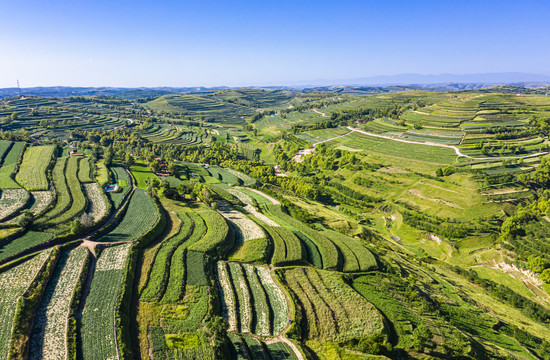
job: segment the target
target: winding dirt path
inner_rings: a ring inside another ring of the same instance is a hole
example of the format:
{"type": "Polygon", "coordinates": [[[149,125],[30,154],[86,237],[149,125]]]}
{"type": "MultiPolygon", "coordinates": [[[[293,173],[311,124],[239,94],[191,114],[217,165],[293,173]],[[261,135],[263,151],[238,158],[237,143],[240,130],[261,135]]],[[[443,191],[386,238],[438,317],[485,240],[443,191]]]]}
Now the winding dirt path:
{"type": "Polygon", "coordinates": [[[321,115],[323,116],[321,117],[327,117],[327,116],[326,114],[319,111],[315,108],[313,108],[312,111],[321,115]]]}

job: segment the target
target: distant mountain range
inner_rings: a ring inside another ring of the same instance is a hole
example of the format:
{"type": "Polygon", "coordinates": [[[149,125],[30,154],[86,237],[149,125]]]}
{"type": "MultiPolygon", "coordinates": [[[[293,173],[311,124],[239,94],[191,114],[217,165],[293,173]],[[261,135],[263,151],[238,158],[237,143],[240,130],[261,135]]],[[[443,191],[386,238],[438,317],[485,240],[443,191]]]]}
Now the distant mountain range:
{"type": "MultiPolygon", "coordinates": [[[[547,93],[550,85],[550,76],[546,75],[511,72],[506,73],[456,74],[423,75],[419,74],[404,74],[388,76],[377,76],[343,80],[320,80],[312,81],[311,85],[281,86],[249,86],[244,88],[265,89],[286,89],[304,91],[330,91],[346,93],[369,94],[415,90],[446,92],[463,91],[487,88],[494,88],[494,91],[530,93],[547,93]]],[[[12,97],[19,94],[26,95],[49,97],[90,96],[99,96],[106,95],[131,100],[141,98],[152,98],[168,94],[183,94],[227,89],[231,87],[145,87],[135,88],[113,87],[75,87],[54,86],[50,87],[12,88],[0,88],[0,98],[12,97]]]]}
{"type": "Polygon", "coordinates": [[[329,80],[320,80],[312,81],[311,85],[302,87],[327,86],[336,85],[359,86],[370,85],[377,86],[400,85],[421,85],[434,84],[457,83],[467,84],[474,83],[480,83],[488,85],[494,85],[520,83],[550,83],[550,76],[546,75],[515,72],[504,72],[502,73],[457,74],[441,74],[433,75],[413,74],[405,74],[382,76],[375,76],[351,79],[329,80]]]}

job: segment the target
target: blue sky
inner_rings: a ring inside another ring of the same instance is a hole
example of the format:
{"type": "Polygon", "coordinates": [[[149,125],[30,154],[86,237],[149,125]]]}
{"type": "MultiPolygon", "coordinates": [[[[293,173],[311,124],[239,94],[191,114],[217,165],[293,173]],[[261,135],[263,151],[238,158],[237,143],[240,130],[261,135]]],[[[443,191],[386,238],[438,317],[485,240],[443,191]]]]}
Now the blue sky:
{"type": "Polygon", "coordinates": [[[319,79],[342,79],[406,73],[436,74],[443,73],[527,72],[550,75],[550,56],[549,35],[550,1],[446,1],[344,1],[288,1],[284,0],[240,1],[103,1],[34,1],[0,0],[0,87],[13,87],[18,79],[23,87],[60,85],[75,86],[229,86],[307,84],[319,79]]]}

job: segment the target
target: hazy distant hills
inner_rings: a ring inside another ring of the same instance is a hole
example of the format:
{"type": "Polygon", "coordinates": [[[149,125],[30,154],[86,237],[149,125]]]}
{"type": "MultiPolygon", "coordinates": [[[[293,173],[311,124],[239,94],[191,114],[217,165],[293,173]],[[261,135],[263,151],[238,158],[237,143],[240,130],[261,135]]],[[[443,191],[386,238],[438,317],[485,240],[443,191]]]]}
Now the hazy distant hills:
{"type": "Polygon", "coordinates": [[[343,85],[353,86],[370,85],[382,86],[395,85],[419,85],[452,83],[469,84],[475,83],[489,85],[505,84],[524,83],[550,83],[550,76],[546,75],[515,72],[506,72],[502,73],[459,74],[439,74],[435,75],[411,74],[404,74],[384,76],[375,76],[351,79],[329,80],[318,80],[310,82],[314,86],[320,86],[343,85]]]}
{"type": "MultiPolygon", "coordinates": [[[[373,94],[413,90],[448,92],[488,89],[492,91],[511,93],[533,93],[546,94],[550,85],[550,76],[546,75],[512,72],[505,73],[457,74],[424,75],[420,74],[404,74],[388,76],[378,76],[341,80],[320,80],[312,81],[310,85],[290,86],[286,85],[276,86],[250,86],[246,88],[263,89],[292,89],[306,91],[325,91],[361,94],[373,94]]],[[[48,97],[89,96],[112,96],[124,99],[153,98],[169,94],[186,94],[190,93],[218,91],[230,87],[150,87],[133,88],[113,87],[76,87],[55,86],[51,87],[43,87],[21,88],[21,94],[48,97]]],[[[19,94],[19,88],[2,88],[0,92],[0,98],[15,96],[19,94]]]]}

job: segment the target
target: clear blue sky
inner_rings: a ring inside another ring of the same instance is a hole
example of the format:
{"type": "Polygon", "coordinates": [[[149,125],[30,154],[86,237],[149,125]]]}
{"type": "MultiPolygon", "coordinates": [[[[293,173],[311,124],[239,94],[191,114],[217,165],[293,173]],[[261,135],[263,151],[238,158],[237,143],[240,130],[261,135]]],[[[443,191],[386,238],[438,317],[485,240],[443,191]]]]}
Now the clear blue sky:
{"type": "Polygon", "coordinates": [[[19,78],[23,87],[60,85],[75,86],[234,86],[304,84],[319,79],[342,79],[406,73],[436,74],[443,73],[526,72],[550,75],[550,1],[517,1],[501,0],[453,1],[329,0],[306,1],[266,0],[244,1],[145,1],[63,0],[41,1],[0,0],[0,87],[13,87],[19,78]]]}

